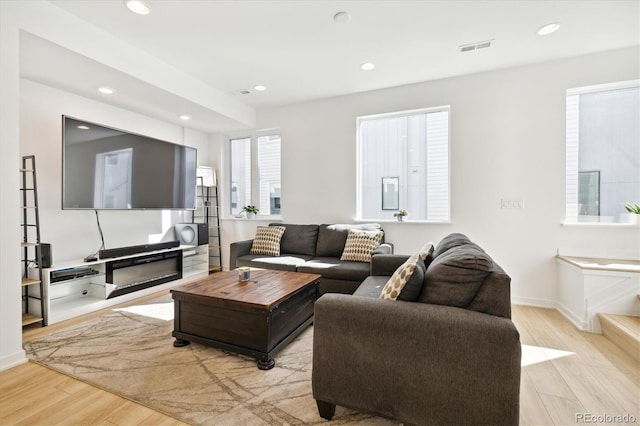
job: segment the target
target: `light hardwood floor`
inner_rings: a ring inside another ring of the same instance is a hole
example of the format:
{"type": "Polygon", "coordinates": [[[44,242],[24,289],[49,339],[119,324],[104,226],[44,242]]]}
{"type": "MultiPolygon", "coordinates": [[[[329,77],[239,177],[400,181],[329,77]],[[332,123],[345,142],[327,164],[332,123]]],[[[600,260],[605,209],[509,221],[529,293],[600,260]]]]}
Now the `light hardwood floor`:
{"type": "MultiPolygon", "coordinates": [[[[602,336],[579,331],[555,310],[513,305],[513,320],[520,332],[523,346],[523,364],[521,382],[520,425],[561,425],[595,423],[587,420],[587,416],[611,416],[598,424],[640,424],[640,364],[602,336]],[[631,417],[632,423],[624,422],[624,416],[631,417]]],[[[128,400],[30,362],[0,373],[0,425],[182,425],[183,423],[128,400]]],[[[40,336],[88,318],[84,317],[44,328],[30,328],[23,333],[25,340],[40,336]]]]}

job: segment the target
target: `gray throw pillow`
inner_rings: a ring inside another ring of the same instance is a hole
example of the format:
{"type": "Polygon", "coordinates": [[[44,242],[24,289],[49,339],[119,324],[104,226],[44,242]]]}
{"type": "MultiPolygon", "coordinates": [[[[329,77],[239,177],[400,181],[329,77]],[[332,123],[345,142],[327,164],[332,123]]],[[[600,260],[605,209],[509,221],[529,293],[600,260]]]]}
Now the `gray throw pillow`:
{"type": "Polygon", "coordinates": [[[425,275],[425,284],[418,299],[419,302],[452,306],[465,308],[470,305],[492,269],[493,261],[486,253],[473,244],[469,244],[451,248],[434,259],[429,266],[425,275]]]}
{"type": "Polygon", "coordinates": [[[433,257],[436,258],[450,249],[454,247],[465,245],[471,243],[470,239],[466,235],[459,233],[452,233],[443,238],[438,244],[433,254],[433,257]]]}

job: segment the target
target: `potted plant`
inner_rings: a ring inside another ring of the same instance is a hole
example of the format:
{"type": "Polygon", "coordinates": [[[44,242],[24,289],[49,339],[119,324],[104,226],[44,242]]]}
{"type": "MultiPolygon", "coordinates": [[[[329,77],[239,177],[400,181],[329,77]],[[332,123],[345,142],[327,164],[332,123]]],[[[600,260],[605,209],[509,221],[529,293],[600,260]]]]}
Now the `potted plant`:
{"type": "Polygon", "coordinates": [[[394,217],[396,217],[399,222],[404,222],[406,219],[408,215],[408,212],[404,209],[394,213],[394,217]]]}
{"type": "Polygon", "coordinates": [[[249,219],[252,219],[259,211],[259,210],[256,206],[252,205],[247,205],[243,207],[242,211],[246,213],[246,217],[249,219]]]}
{"type": "Polygon", "coordinates": [[[639,223],[640,213],[640,204],[627,202],[624,206],[627,212],[628,212],[627,217],[627,222],[629,222],[633,224],[637,224],[639,223]]]}

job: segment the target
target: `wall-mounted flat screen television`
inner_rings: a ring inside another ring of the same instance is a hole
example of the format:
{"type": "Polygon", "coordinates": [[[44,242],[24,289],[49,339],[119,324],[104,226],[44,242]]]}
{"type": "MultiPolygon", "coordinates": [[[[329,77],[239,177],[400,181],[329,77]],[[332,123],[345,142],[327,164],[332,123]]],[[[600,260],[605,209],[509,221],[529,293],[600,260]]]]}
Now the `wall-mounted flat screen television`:
{"type": "Polygon", "coordinates": [[[116,129],[62,115],[63,140],[62,191],[62,209],[110,209],[115,210],[138,209],[195,209],[196,186],[197,152],[195,148],[168,142],[116,129]]]}

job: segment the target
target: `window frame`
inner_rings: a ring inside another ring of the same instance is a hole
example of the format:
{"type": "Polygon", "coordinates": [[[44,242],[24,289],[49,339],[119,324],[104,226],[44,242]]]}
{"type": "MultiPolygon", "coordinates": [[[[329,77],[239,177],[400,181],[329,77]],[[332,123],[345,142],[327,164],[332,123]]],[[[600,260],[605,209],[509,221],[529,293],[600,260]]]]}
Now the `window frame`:
{"type": "MultiPolygon", "coordinates": [[[[282,134],[279,128],[268,129],[230,134],[226,136],[226,144],[228,152],[229,175],[229,181],[227,186],[226,195],[229,202],[226,212],[230,218],[239,218],[241,213],[233,213],[232,210],[233,169],[233,157],[232,142],[235,140],[250,139],[250,152],[251,176],[250,183],[251,187],[249,204],[254,205],[259,207],[260,193],[260,177],[258,159],[258,139],[262,137],[276,135],[280,137],[280,203],[282,203],[282,134]]],[[[262,219],[277,219],[281,218],[282,210],[277,214],[265,214],[261,211],[254,217],[262,219]]]]}
{"type": "MultiPolygon", "coordinates": [[[[573,178],[569,176],[568,157],[573,154],[570,153],[569,136],[570,129],[568,120],[567,99],[571,96],[616,90],[631,88],[640,88],[640,79],[635,79],[616,82],[585,86],[581,87],[566,89],[565,94],[565,177],[565,183],[564,187],[565,199],[564,205],[565,209],[564,218],[560,225],[567,226],[590,227],[638,227],[639,224],[620,222],[616,221],[612,222],[604,221],[578,221],[578,214],[572,215],[568,213],[576,211],[576,206],[570,206],[569,201],[568,189],[571,181],[573,178]]],[[[575,181],[579,178],[576,176],[575,181]]]]}
{"type": "Polygon", "coordinates": [[[379,222],[397,222],[397,219],[377,219],[364,217],[363,212],[363,182],[361,181],[363,172],[361,129],[361,124],[363,121],[411,116],[447,111],[447,206],[448,218],[439,220],[429,219],[411,219],[410,211],[408,218],[405,222],[437,224],[448,224],[452,223],[451,199],[451,175],[452,171],[451,152],[451,105],[442,105],[440,106],[419,108],[415,109],[368,115],[356,117],[356,216],[355,221],[368,222],[372,221],[379,222]]]}

